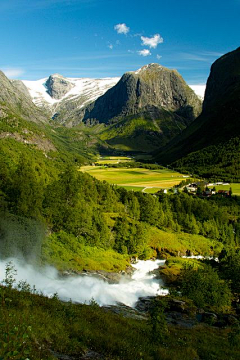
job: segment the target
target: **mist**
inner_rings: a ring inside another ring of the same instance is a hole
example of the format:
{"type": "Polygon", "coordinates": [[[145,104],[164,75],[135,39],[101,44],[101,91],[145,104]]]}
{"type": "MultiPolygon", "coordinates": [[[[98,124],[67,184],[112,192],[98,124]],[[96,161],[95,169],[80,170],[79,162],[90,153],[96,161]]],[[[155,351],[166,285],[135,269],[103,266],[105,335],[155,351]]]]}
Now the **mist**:
{"type": "Polygon", "coordinates": [[[56,293],[61,300],[88,304],[93,299],[100,305],[113,305],[120,302],[133,308],[139,297],[145,296],[166,295],[168,291],[162,288],[163,284],[160,280],[155,279],[153,274],[148,273],[157,268],[165,262],[163,260],[149,261],[141,261],[133,265],[135,271],[131,279],[127,278],[123,278],[118,284],[110,284],[93,276],[87,275],[61,276],[55,268],[50,266],[41,267],[37,268],[30,264],[25,263],[23,260],[19,260],[15,258],[9,258],[0,261],[0,282],[2,282],[5,276],[5,270],[7,262],[12,261],[17,273],[15,277],[17,283],[20,281],[26,281],[31,287],[35,287],[37,291],[46,296],[51,297],[56,293]]]}

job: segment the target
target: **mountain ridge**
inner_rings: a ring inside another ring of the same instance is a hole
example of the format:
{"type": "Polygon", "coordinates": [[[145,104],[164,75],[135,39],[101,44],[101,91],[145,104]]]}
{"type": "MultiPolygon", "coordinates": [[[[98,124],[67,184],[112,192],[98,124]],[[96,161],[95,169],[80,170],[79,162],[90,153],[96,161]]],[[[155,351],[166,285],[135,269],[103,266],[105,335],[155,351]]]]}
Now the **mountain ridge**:
{"type": "MultiPolygon", "coordinates": [[[[180,169],[189,171],[194,168],[197,173],[202,174],[206,173],[205,165],[219,167],[218,176],[220,176],[221,170],[224,174],[224,166],[218,156],[212,156],[213,152],[219,153],[219,151],[223,152],[223,148],[226,148],[226,152],[229,153],[228,149],[232,149],[232,156],[228,158],[229,166],[235,168],[239,160],[238,145],[235,145],[235,151],[232,146],[232,140],[240,138],[240,48],[237,49],[224,55],[213,63],[207,83],[207,87],[203,104],[203,110],[201,114],[183,133],[172,140],[163,148],[155,154],[155,160],[165,164],[171,164],[180,169]],[[212,157],[211,163],[208,158],[212,157]]],[[[233,171],[233,179],[238,172],[237,169],[233,171]]]]}

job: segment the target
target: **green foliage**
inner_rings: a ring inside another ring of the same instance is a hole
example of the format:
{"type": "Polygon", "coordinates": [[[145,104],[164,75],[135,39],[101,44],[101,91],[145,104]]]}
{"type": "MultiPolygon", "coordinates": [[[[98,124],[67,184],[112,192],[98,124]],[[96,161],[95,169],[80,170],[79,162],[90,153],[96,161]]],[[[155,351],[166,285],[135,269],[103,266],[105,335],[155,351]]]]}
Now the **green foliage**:
{"type": "Polygon", "coordinates": [[[240,140],[237,136],[227,142],[221,143],[217,145],[207,147],[199,151],[193,152],[172,164],[174,168],[181,172],[188,172],[204,178],[210,179],[210,181],[215,181],[238,182],[240,181],[240,159],[239,155],[240,151],[240,140]]]}
{"type": "MultiPolygon", "coordinates": [[[[138,359],[155,360],[160,359],[164,360],[201,359],[214,359],[223,360],[227,358],[237,360],[240,354],[238,346],[232,345],[235,340],[230,340],[229,329],[218,329],[203,325],[196,326],[190,329],[181,327],[166,326],[163,309],[166,305],[158,303],[150,316],[149,321],[127,318],[107,311],[96,305],[94,301],[91,306],[62,302],[55,297],[51,299],[38,295],[15,290],[7,287],[5,291],[5,298],[9,299],[0,309],[1,320],[0,343],[0,357],[12,360],[19,359],[54,359],[52,352],[58,353],[64,356],[80,358],[89,350],[95,351],[109,360],[125,360],[138,359]]],[[[233,336],[238,336],[236,331],[232,328],[233,336]]],[[[0,292],[4,288],[0,287],[0,292]]]]}
{"type": "Polygon", "coordinates": [[[167,307],[167,303],[164,298],[162,299],[158,299],[154,301],[153,301],[152,305],[150,309],[150,316],[149,323],[151,327],[152,337],[153,341],[157,343],[162,343],[166,340],[168,333],[168,328],[164,311],[167,307]]]}
{"type": "Polygon", "coordinates": [[[231,303],[231,299],[232,295],[226,282],[220,279],[217,272],[210,266],[205,265],[204,267],[196,269],[188,266],[186,268],[182,273],[181,287],[181,292],[183,296],[186,296],[193,301],[196,306],[204,308],[211,307],[222,310],[228,308],[231,303]]]}
{"type": "Polygon", "coordinates": [[[240,254],[239,250],[235,251],[233,250],[235,249],[226,250],[224,249],[221,253],[219,257],[219,268],[221,272],[221,276],[225,279],[229,281],[230,286],[233,292],[239,295],[240,295],[240,254]]]}
{"type": "Polygon", "coordinates": [[[59,233],[55,233],[46,239],[42,248],[42,257],[43,261],[54,266],[60,270],[69,270],[82,271],[83,269],[88,270],[101,270],[118,272],[125,269],[129,262],[128,256],[124,256],[111,249],[107,250],[92,246],[85,245],[83,236],[77,238],[72,235],[68,234],[61,230],[59,233]]]}

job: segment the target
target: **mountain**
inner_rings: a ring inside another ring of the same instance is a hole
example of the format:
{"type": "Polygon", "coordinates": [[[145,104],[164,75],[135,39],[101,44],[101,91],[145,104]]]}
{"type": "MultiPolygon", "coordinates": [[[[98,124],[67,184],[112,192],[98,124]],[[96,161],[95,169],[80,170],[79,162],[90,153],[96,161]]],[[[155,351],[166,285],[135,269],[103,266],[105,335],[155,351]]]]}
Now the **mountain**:
{"type": "Polygon", "coordinates": [[[4,74],[4,73],[0,71],[0,117],[3,118],[9,116],[20,116],[26,120],[37,123],[47,123],[49,120],[48,116],[37,107],[32,101],[27,89],[21,81],[13,80],[8,79],[4,74]]]}
{"type": "MultiPolygon", "coordinates": [[[[74,161],[82,163],[90,159],[97,152],[99,147],[108,147],[104,143],[95,136],[94,131],[90,133],[87,128],[83,125],[73,129],[69,129],[52,122],[51,118],[45,110],[45,109],[34,104],[27,88],[22,81],[9,79],[0,71],[0,158],[9,161],[13,166],[23,154],[27,154],[26,156],[40,163],[49,162],[53,167],[57,167],[64,161],[74,161]]],[[[57,90],[53,86],[53,92],[57,90]]],[[[53,85],[49,84],[49,88],[53,85]]]]}
{"type": "Polygon", "coordinates": [[[75,125],[75,113],[80,110],[100,96],[104,94],[108,89],[116,84],[119,78],[105,78],[101,79],[79,78],[65,78],[61,75],[55,74],[46,78],[35,81],[31,81],[23,80],[23,83],[26,87],[33,101],[37,106],[46,110],[50,116],[54,118],[59,123],[68,124],[68,126],[75,125]]]}
{"type": "Polygon", "coordinates": [[[211,68],[210,75],[207,82],[202,114],[179,136],[174,139],[159,152],[156,154],[155,159],[164,164],[169,164],[174,163],[175,167],[205,176],[210,176],[232,180],[240,179],[239,167],[240,163],[239,151],[240,149],[240,54],[240,47],[215,61],[211,68]]]}
{"type": "MultiPolygon", "coordinates": [[[[84,78],[66,78],[58,74],[51,75],[47,78],[36,81],[23,81],[23,82],[35,104],[46,111],[54,120],[54,124],[62,124],[69,128],[84,123],[90,128],[98,133],[99,139],[109,146],[117,150],[149,152],[164,145],[188,126],[201,111],[201,97],[196,95],[175,70],[170,70],[157,64],[149,64],[134,72],[129,72],[123,75],[121,79],[117,78],[94,79],[84,78]],[[102,126],[93,126],[97,124],[102,124],[102,126]]],[[[202,95],[202,88],[194,88],[202,95]]]]}
{"type": "Polygon", "coordinates": [[[152,111],[153,118],[158,118],[158,114],[154,115],[155,109],[163,109],[174,112],[176,115],[181,116],[190,121],[194,119],[201,111],[201,102],[192,89],[191,90],[176,70],[170,70],[158,64],[149,64],[134,72],[125,73],[116,85],[107,91],[104,95],[100,97],[94,102],[88,106],[83,117],[83,121],[87,121],[93,119],[101,123],[109,123],[118,120],[125,116],[134,115],[147,111],[152,111]]]}
{"type": "Polygon", "coordinates": [[[149,64],[134,72],[129,72],[123,75],[119,82],[86,108],[83,112],[79,113],[80,119],[83,115],[83,121],[87,124],[103,123],[106,125],[105,130],[100,134],[100,138],[115,148],[126,151],[136,151],[147,152],[151,151],[164,145],[173,138],[184,130],[195,118],[202,110],[201,100],[187,84],[176,70],[170,70],[158,64],[149,64]]]}

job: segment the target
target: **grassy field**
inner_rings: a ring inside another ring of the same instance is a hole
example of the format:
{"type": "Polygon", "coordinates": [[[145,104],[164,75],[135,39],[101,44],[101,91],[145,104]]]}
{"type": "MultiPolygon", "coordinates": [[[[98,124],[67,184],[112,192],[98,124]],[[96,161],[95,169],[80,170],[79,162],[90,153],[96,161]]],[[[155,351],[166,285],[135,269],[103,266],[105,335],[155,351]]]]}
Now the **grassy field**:
{"type": "MultiPolygon", "coordinates": [[[[237,195],[240,196],[240,183],[232,183],[228,185],[219,185],[215,186],[217,191],[220,190],[229,190],[231,187],[233,194],[233,195],[237,195]]],[[[210,186],[208,187],[213,188],[213,186],[210,186]]]]}
{"type": "MultiPolygon", "coordinates": [[[[95,177],[99,180],[105,180],[112,184],[124,187],[129,190],[142,191],[152,193],[156,192],[161,189],[169,189],[183,180],[183,175],[174,171],[166,169],[156,170],[152,170],[141,168],[107,168],[103,166],[84,166],[79,170],[86,172],[95,177]]],[[[116,161],[116,159],[112,158],[111,161],[116,161]]]]}
{"type": "Polygon", "coordinates": [[[129,157],[120,157],[108,156],[110,157],[106,157],[100,158],[101,159],[97,160],[97,163],[102,165],[109,164],[117,164],[121,162],[126,162],[131,161],[133,160],[129,157]]]}

